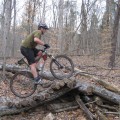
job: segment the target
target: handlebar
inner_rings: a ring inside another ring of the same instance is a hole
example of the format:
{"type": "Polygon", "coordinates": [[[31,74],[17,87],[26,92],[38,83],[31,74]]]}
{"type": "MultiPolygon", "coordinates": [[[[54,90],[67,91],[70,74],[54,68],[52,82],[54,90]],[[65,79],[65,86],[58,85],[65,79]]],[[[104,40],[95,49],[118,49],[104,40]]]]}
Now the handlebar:
{"type": "Polygon", "coordinates": [[[42,51],[46,51],[45,50],[50,48],[50,45],[49,47],[45,47],[44,45],[44,50],[42,51]]]}

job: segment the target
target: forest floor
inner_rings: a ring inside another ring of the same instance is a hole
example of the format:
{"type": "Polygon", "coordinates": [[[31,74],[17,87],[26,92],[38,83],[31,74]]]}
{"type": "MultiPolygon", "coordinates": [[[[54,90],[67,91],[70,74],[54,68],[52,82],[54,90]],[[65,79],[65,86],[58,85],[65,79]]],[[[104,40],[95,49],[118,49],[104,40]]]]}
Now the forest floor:
{"type": "MultiPolygon", "coordinates": [[[[96,76],[104,80],[109,82],[109,83],[114,85],[119,88],[120,88],[120,60],[118,57],[117,59],[117,63],[116,67],[112,70],[107,67],[108,63],[108,59],[107,59],[103,56],[101,56],[94,58],[90,56],[72,56],[71,58],[75,64],[76,67],[91,74],[96,76]]],[[[46,107],[44,106],[40,106],[42,107],[39,107],[34,110],[30,110],[30,111],[26,113],[22,113],[18,115],[8,116],[1,117],[0,120],[43,120],[43,118],[51,111],[46,110],[46,107]]],[[[83,113],[81,109],[76,109],[76,110],[60,112],[61,113],[53,113],[56,119],[54,120],[87,120],[84,113],[83,113]]],[[[16,98],[15,97],[11,92],[9,88],[9,84],[5,82],[1,81],[0,86],[0,97],[2,97],[6,99],[9,98],[14,99],[12,98],[16,98]]],[[[80,76],[80,75],[75,78],[81,80],[79,81],[89,82],[93,84],[96,84],[95,80],[91,79],[93,78],[88,78],[84,76],[80,76]]],[[[115,115],[110,114],[107,116],[109,119],[110,120],[120,120],[119,116],[115,116],[115,115]]],[[[9,64],[13,64],[18,60],[16,59],[8,59],[7,62],[9,64]]],[[[49,62],[49,60],[47,64],[48,66],[49,62]]],[[[0,72],[1,75],[3,73],[1,72],[0,72]]]]}

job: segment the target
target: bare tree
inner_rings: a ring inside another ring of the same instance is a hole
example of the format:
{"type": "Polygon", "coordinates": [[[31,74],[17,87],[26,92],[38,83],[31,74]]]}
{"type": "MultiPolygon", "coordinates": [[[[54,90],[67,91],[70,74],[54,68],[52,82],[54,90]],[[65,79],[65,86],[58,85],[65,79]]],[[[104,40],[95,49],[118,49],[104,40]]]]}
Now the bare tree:
{"type": "Polygon", "coordinates": [[[42,22],[45,22],[46,8],[46,0],[43,1],[43,5],[42,18],[42,22]]]}
{"type": "Polygon", "coordinates": [[[27,7],[28,13],[28,21],[27,19],[28,23],[28,34],[30,34],[32,30],[31,29],[32,22],[31,19],[32,6],[32,1],[30,0],[28,2],[28,9],[27,7]]]}
{"type": "Polygon", "coordinates": [[[82,0],[81,13],[81,23],[80,32],[81,34],[78,48],[79,50],[80,46],[84,55],[84,53],[86,48],[87,42],[86,44],[87,40],[86,42],[87,27],[87,14],[85,5],[84,0],[82,0]]]}
{"type": "Polygon", "coordinates": [[[36,9],[36,4],[37,4],[36,0],[33,1],[33,5],[32,16],[32,22],[31,29],[33,32],[33,24],[35,19],[36,9]]]}
{"type": "Polygon", "coordinates": [[[63,10],[64,0],[59,0],[59,4],[58,15],[58,23],[59,27],[58,25],[59,29],[58,39],[59,43],[58,41],[58,47],[59,47],[61,52],[62,52],[62,48],[63,44],[62,46],[63,39],[62,34],[63,34],[62,29],[63,31],[63,10]]]}
{"type": "MultiPolygon", "coordinates": [[[[6,0],[4,0],[2,4],[3,5],[3,9],[1,15],[1,29],[2,27],[1,32],[1,40],[3,40],[4,30],[4,26],[5,16],[5,12],[6,0]]],[[[1,46],[2,46],[2,42],[4,41],[1,41],[1,46]]],[[[1,49],[2,52],[2,47],[1,49]]],[[[1,53],[1,55],[2,55],[2,54],[1,53]]]]}
{"type": "Polygon", "coordinates": [[[16,37],[14,36],[16,36],[15,32],[16,28],[16,0],[13,1],[14,14],[13,27],[13,40],[12,51],[12,55],[14,58],[14,51],[15,53],[14,47],[15,49],[15,43],[16,37]]]}
{"type": "Polygon", "coordinates": [[[111,52],[110,61],[108,65],[110,67],[115,67],[115,57],[117,42],[118,30],[119,26],[120,16],[120,0],[118,0],[117,12],[116,12],[114,24],[113,31],[111,39],[111,48],[112,46],[111,52]]]}
{"type": "Polygon", "coordinates": [[[56,30],[57,26],[57,19],[58,21],[57,16],[58,18],[57,13],[57,7],[58,7],[56,2],[53,0],[52,1],[52,5],[53,17],[53,26],[56,30]]]}
{"type": "Polygon", "coordinates": [[[106,0],[106,8],[105,12],[103,16],[102,23],[102,28],[104,29],[108,29],[108,33],[110,28],[111,31],[113,24],[115,11],[115,5],[114,7],[115,3],[114,5],[114,0],[110,1],[111,0],[106,0]]]}
{"type": "Polygon", "coordinates": [[[7,53],[6,49],[9,38],[9,34],[11,21],[11,12],[12,8],[11,10],[12,0],[8,0],[6,1],[5,10],[5,18],[4,25],[4,29],[3,42],[4,40],[3,45],[3,54],[4,60],[3,73],[3,77],[5,77],[5,71],[6,57],[6,51],[7,53]]]}
{"type": "Polygon", "coordinates": [[[64,37],[65,41],[64,48],[64,52],[69,53],[71,53],[68,51],[73,51],[74,49],[74,39],[73,41],[72,36],[74,32],[76,24],[76,17],[77,19],[76,14],[76,1],[70,0],[72,1],[66,1],[64,7],[65,7],[64,10],[64,37]]]}

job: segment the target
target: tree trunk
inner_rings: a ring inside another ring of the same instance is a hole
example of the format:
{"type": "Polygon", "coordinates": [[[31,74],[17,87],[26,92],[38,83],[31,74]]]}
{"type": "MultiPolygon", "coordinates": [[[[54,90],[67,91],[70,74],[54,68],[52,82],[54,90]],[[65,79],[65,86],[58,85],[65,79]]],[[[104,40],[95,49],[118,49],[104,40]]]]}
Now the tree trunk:
{"type": "Polygon", "coordinates": [[[31,31],[33,31],[33,25],[35,17],[36,11],[36,0],[34,0],[33,5],[32,15],[31,18],[32,19],[31,22],[32,20],[31,27],[31,31]]]}
{"type": "Polygon", "coordinates": [[[115,67],[115,57],[117,42],[118,30],[119,26],[120,16],[120,0],[118,0],[117,12],[116,13],[114,24],[112,36],[111,41],[111,47],[112,47],[111,51],[111,55],[109,59],[110,59],[108,66],[111,67],[115,67]]]}
{"type": "MultiPolygon", "coordinates": [[[[2,31],[1,32],[2,40],[3,40],[4,31],[4,27],[5,17],[5,8],[6,4],[5,0],[4,0],[3,5],[3,9],[2,13],[1,17],[2,15],[1,25],[2,31]]],[[[3,44],[3,41],[1,41],[2,42],[3,44]]],[[[1,50],[2,50],[2,49],[1,48],[1,50]]]]}
{"type": "Polygon", "coordinates": [[[5,79],[5,71],[6,57],[6,53],[7,51],[6,50],[9,37],[10,26],[11,20],[11,8],[12,0],[8,0],[6,1],[5,12],[5,16],[4,29],[3,42],[4,40],[3,44],[4,42],[3,47],[3,55],[4,59],[3,72],[3,76],[5,79]]]}
{"type": "Polygon", "coordinates": [[[63,39],[62,35],[63,37],[63,31],[62,33],[63,29],[63,10],[64,0],[59,0],[59,5],[58,18],[58,25],[59,29],[58,38],[58,48],[60,48],[60,52],[62,53],[63,46],[62,48],[63,45],[63,41],[64,43],[63,39]]]}
{"type": "Polygon", "coordinates": [[[43,5],[42,18],[42,22],[45,23],[45,19],[46,11],[46,0],[43,1],[43,5]]]}
{"type": "Polygon", "coordinates": [[[14,16],[13,29],[13,37],[14,35],[13,39],[12,52],[12,57],[14,57],[15,53],[15,44],[16,36],[15,32],[16,28],[15,25],[16,27],[16,0],[14,0],[14,5],[13,3],[14,9],[14,16]]]}

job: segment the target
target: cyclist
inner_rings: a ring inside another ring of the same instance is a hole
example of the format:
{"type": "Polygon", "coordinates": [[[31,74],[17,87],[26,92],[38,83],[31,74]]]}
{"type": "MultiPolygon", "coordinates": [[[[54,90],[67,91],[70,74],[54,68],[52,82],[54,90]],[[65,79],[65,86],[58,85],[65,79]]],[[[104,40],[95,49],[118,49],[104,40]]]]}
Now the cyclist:
{"type": "Polygon", "coordinates": [[[27,58],[28,63],[30,66],[31,72],[34,78],[35,84],[41,84],[43,83],[40,76],[39,76],[36,67],[37,69],[37,63],[36,65],[35,59],[39,54],[40,51],[36,48],[37,45],[41,45],[47,47],[49,47],[49,45],[44,43],[41,39],[41,35],[43,35],[46,31],[47,30],[49,29],[47,25],[43,23],[39,23],[38,26],[38,30],[37,30],[33,32],[29,35],[28,34],[27,38],[22,41],[21,47],[20,49],[23,56],[25,56],[26,60],[27,58]]]}

